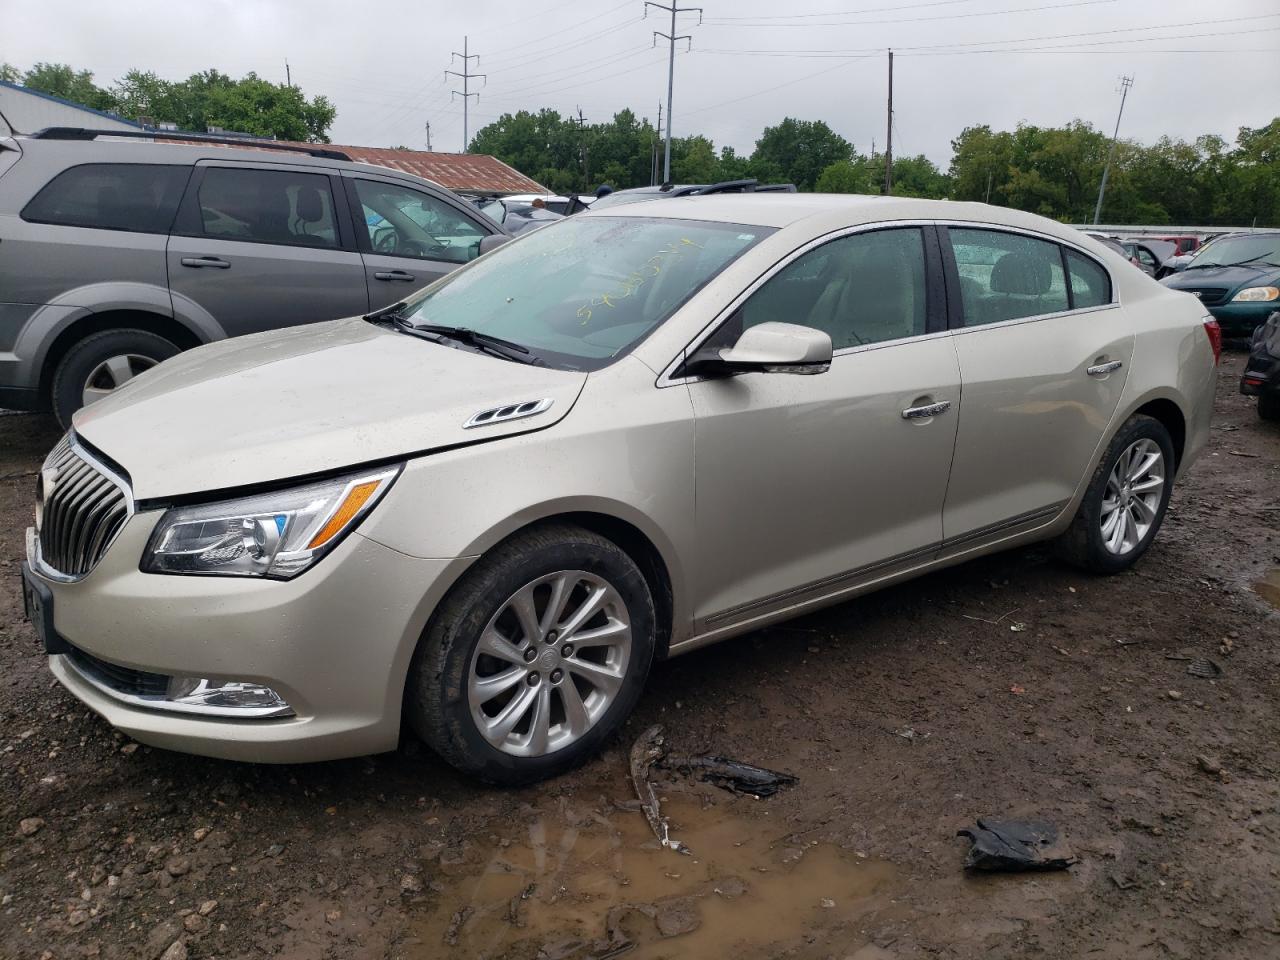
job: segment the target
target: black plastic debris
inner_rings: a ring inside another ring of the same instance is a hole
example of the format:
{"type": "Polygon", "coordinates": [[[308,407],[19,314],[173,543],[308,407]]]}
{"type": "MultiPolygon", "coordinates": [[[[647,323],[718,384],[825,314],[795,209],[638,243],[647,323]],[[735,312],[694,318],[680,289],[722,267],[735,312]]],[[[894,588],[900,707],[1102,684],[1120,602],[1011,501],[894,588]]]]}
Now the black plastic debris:
{"type": "Polygon", "coordinates": [[[771,796],[783,787],[793,785],[799,781],[795,776],[716,756],[700,757],[682,757],[668,756],[660,762],[663,766],[698,776],[705,781],[727,790],[760,798],[771,796]]]}
{"type": "Polygon", "coordinates": [[[1205,679],[1216,679],[1222,675],[1221,667],[1214,661],[1206,657],[1193,659],[1188,665],[1187,674],[1205,679]]]}
{"type": "Polygon", "coordinates": [[[956,835],[968,838],[973,842],[964,862],[965,869],[984,871],[1040,871],[1065,869],[1077,862],[1065,845],[1060,843],[1057,827],[1046,821],[997,820],[979,817],[976,827],[961,829],[956,835]]]}

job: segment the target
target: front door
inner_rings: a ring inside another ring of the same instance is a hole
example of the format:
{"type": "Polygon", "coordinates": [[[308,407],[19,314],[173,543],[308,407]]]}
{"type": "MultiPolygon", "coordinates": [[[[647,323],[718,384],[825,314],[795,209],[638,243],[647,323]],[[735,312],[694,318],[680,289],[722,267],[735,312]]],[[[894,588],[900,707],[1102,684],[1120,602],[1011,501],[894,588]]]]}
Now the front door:
{"type": "Polygon", "coordinates": [[[363,264],[349,231],[340,232],[332,184],[334,178],[313,168],[294,168],[278,164],[258,166],[202,163],[197,167],[167,246],[168,278],[177,313],[205,312],[230,336],[365,313],[369,309],[363,264]]]}
{"type": "Polygon", "coordinates": [[[730,345],[746,326],[778,319],[828,331],[836,353],[828,372],[810,376],[756,373],[690,383],[696,418],[695,461],[696,522],[698,551],[696,613],[702,630],[715,630],[931,558],[942,537],[942,510],[961,402],[959,368],[950,335],[942,331],[939,265],[933,228],[908,227],[849,234],[800,255],[763,284],[711,339],[715,345],[730,345]]]}
{"type": "Polygon", "coordinates": [[[408,293],[441,277],[478,256],[480,240],[496,231],[480,226],[482,214],[466,212],[463,205],[394,180],[362,175],[347,175],[346,180],[351,208],[355,214],[357,241],[362,252],[371,308],[376,309],[406,298],[408,293]]]}
{"type": "Polygon", "coordinates": [[[952,227],[948,231],[962,307],[954,340],[964,384],[964,402],[944,517],[945,540],[956,548],[1045,522],[1061,512],[1073,495],[1115,412],[1127,375],[1134,339],[1117,320],[1107,271],[1090,257],[1047,240],[994,230],[952,227]]]}

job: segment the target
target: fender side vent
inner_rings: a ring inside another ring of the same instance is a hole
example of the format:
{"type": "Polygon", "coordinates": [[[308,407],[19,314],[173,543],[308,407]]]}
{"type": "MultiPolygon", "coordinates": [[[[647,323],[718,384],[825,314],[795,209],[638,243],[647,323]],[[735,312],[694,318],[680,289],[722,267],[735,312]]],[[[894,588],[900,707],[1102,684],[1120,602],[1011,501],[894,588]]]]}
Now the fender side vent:
{"type": "Polygon", "coordinates": [[[530,400],[486,409],[476,413],[463,424],[464,429],[482,427],[537,415],[549,409],[553,403],[551,397],[537,400],[530,400]]]}

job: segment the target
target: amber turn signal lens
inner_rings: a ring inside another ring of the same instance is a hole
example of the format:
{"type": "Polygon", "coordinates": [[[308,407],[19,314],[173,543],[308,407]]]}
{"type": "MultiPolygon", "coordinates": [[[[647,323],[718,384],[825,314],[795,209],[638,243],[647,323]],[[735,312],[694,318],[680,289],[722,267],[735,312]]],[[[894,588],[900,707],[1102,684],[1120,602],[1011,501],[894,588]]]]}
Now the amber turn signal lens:
{"type": "Polygon", "coordinates": [[[380,485],[380,481],[369,481],[353,487],[321,529],[317,532],[308,545],[308,549],[315,549],[325,544],[342,530],[374,493],[380,485]]]}

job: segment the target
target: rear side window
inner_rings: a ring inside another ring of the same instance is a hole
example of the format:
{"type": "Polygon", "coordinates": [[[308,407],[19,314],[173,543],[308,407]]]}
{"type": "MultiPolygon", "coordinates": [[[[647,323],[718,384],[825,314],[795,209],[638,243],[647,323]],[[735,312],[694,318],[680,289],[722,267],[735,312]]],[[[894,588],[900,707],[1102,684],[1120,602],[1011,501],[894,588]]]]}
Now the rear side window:
{"type": "Polygon", "coordinates": [[[1101,306],[1111,302],[1111,289],[1109,276],[1105,270],[1093,260],[1068,249],[1066,253],[1073,308],[1078,309],[1101,306]]]}
{"type": "Polygon", "coordinates": [[[191,168],[184,166],[140,164],[87,164],[65,170],[46,185],[24,208],[21,215],[26,221],[89,228],[163,234],[168,233],[191,168]]]}
{"type": "Polygon", "coordinates": [[[1069,310],[1069,304],[1060,248],[1057,244],[1021,235],[980,229],[950,228],[949,233],[959,275],[965,326],[975,326],[1069,310]]]}
{"type": "Polygon", "coordinates": [[[205,236],[221,239],[288,245],[334,248],[339,246],[329,177],[320,174],[221,167],[209,167],[198,189],[200,229],[205,236]]]}

